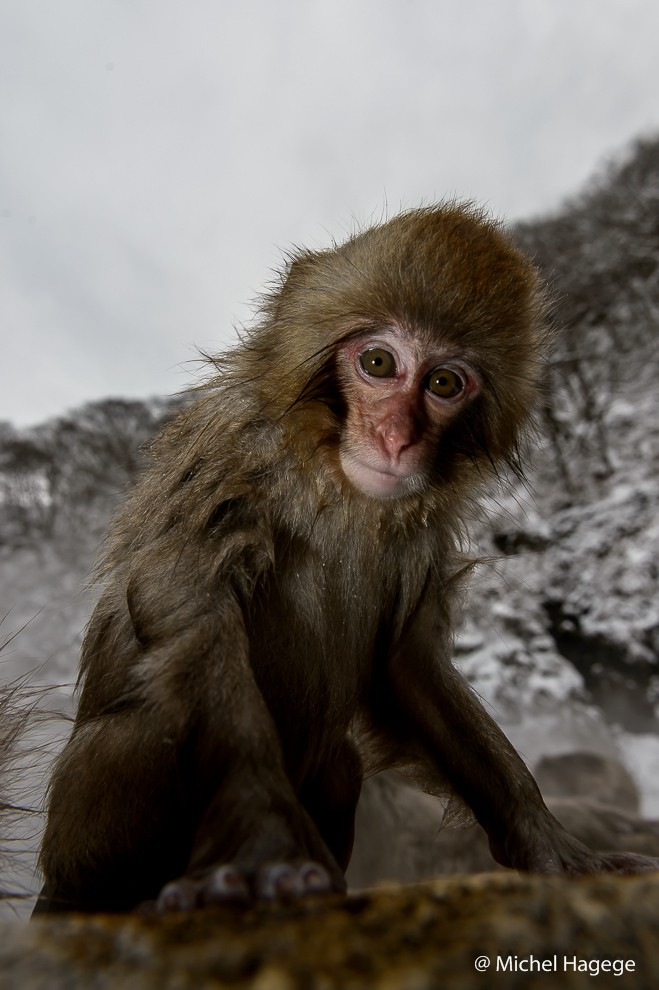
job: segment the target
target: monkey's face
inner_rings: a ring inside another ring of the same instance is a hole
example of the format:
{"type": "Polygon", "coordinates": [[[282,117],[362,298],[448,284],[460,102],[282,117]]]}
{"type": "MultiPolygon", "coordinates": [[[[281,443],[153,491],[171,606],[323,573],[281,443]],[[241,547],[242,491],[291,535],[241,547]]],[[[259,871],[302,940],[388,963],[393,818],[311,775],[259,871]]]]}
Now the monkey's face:
{"type": "Polygon", "coordinates": [[[480,391],[481,386],[476,373],[456,348],[436,344],[429,347],[427,341],[398,327],[389,327],[369,332],[349,340],[339,351],[338,360],[339,377],[347,408],[340,448],[340,462],[346,478],[363,493],[380,498],[395,498],[423,488],[436,462],[442,435],[480,391]]]}

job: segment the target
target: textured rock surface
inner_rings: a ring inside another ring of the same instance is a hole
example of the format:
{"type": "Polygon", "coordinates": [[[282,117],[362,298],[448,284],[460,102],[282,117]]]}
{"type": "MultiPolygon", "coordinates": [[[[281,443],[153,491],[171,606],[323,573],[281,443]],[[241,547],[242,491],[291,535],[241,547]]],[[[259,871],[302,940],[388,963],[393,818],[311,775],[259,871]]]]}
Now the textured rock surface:
{"type": "Polygon", "coordinates": [[[267,906],[239,913],[222,910],[202,911],[180,916],[55,916],[26,924],[17,923],[0,926],[0,985],[3,990],[63,990],[119,988],[123,990],[203,988],[250,988],[254,990],[441,990],[504,987],[606,987],[655,988],[659,975],[659,875],[627,878],[606,877],[577,881],[506,874],[482,874],[477,876],[444,878],[422,886],[384,888],[345,899],[337,897],[289,906],[267,906]],[[632,968],[617,977],[612,970],[591,975],[595,962],[620,960],[632,968]],[[479,973],[474,964],[480,956],[490,957],[490,968],[479,973]],[[572,961],[591,966],[591,973],[572,970],[572,961]],[[523,970],[532,954],[537,963],[530,973],[523,970]],[[538,960],[546,961],[547,971],[537,972],[538,960]],[[509,966],[497,972],[497,956],[509,966]]]}

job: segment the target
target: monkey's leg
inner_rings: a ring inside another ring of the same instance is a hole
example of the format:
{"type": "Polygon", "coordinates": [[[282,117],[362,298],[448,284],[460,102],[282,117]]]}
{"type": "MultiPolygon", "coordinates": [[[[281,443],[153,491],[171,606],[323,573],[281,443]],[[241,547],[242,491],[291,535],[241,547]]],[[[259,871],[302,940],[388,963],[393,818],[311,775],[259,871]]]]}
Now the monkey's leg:
{"type": "Polygon", "coordinates": [[[46,880],[48,903],[40,905],[40,910],[128,910],[144,898],[156,896],[163,883],[185,868],[194,827],[180,771],[176,746],[157,722],[140,709],[103,716],[77,727],[59,759],[51,782],[48,820],[41,851],[41,863],[46,880]]]}
{"type": "Polygon", "coordinates": [[[277,729],[252,674],[241,615],[229,614],[227,605],[222,626],[215,617],[166,645],[167,654],[147,655],[134,669],[135,690],[125,710],[104,715],[111,703],[103,694],[107,676],[90,668],[81,700],[79,722],[54,772],[42,861],[47,884],[61,905],[89,910],[123,910],[160,894],[160,907],[175,909],[251,893],[265,897],[345,888],[342,872],[295,793],[286,772],[277,729]]]}
{"type": "Polygon", "coordinates": [[[596,854],[566,832],[546,807],[534,779],[510,742],[485,710],[462,677],[449,661],[438,656],[437,644],[441,644],[444,637],[440,618],[431,605],[425,603],[410,623],[390,662],[390,680],[394,695],[429,753],[473,811],[488,835],[493,856],[502,865],[523,870],[545,873],[589,874],[609,870],[628,874],[659,869],[659,860],[632,854],[596,854]]]}
{"type": "Polygon", "coordinates": [[[344,888],[342,873],[311,820],[295,796],[277,758],[278,740],[256,747],[254,737],[218,747],[214,761],[220,772],[213,781],[204,762],[212,753],[198,754],[191,745],[179,747],[144,710],[105,717],[77,731],[61,758],[52,784],[52,798],[41,857],[49,898],[40,910],[129,910],[142,901],[156,899],[164,886],[161,907],[179,909],[214,900],[243,899],[253,889],[258,897],[273,897],[344,888]]]}

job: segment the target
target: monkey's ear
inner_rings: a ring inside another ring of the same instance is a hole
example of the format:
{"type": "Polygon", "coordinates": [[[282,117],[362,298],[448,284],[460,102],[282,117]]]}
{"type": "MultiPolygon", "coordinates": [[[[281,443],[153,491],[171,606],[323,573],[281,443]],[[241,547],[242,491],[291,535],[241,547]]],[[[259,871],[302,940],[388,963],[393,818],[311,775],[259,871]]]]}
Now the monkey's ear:
{"type": "Polygon", "coordinates": [[[305,289],[308,282],[308,274],[313,268],[312,260],[314,256],[312,252],[293,255],[289,260],[279,291],[276,296],[274,314],[275,318],[279,317],[291,298],[305,289]]]}
{"type": "Polygon", "coordinates": [[[282,291],[287,291],[298,289],[306,280],[306,275],[309,270],[313,268],[314,262],[314,256],[312,252],[304,252],[304,253],[293,256],[289,262],[283,282],[282,291]]]}

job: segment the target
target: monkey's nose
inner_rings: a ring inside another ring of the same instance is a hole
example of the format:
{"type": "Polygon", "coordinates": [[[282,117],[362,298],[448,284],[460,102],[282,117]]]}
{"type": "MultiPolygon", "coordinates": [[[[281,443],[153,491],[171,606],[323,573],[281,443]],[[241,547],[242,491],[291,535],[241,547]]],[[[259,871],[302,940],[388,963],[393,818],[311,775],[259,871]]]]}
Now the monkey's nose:
{"type": "Polygon", "coordinates": [[[391,458],[398,459],[403,452],[414,443],[416,436],[413,423],[407,418],[396,416],[388,419],[381,424],[379,431],[381,441],[386,452],[391,458]]]}

